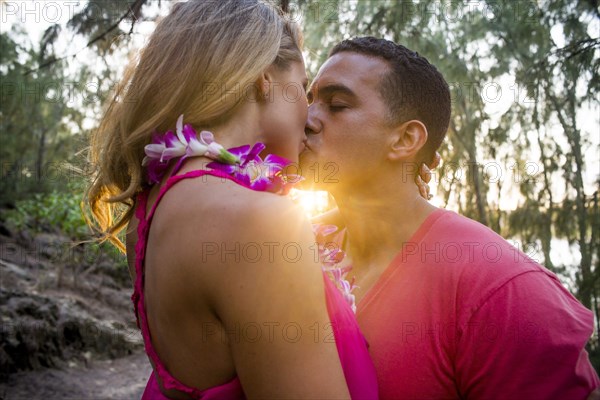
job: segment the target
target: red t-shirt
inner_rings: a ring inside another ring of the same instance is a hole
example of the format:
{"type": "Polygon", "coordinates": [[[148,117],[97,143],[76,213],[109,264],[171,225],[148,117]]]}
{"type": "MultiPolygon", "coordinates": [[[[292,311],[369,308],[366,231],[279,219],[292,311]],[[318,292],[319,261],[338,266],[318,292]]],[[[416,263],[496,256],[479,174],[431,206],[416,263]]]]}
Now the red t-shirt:
{"type": "Polygon", "coordinates": [[[452,212],[437,209],[425,221],[358,305],[357,316],[362,330],[370,345],[370,352],[375,364],[382,399],[585,399],[600,383],[584,348],[593,331],[593,314],[576,300],[562,285],[555,275],[529,258],[487,227],[452,212]]]}

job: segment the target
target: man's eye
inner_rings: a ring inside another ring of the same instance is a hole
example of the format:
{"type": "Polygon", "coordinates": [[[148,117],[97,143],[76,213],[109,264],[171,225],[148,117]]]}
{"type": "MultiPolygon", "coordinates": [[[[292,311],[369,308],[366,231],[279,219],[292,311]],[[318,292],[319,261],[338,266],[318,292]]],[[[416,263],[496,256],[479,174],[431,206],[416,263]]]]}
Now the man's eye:
{"type": "Polygon", "coordinates": [[[338,112],[343,110],[349,107],[345,106],[347,105],[337,104],[330,104],[329,107],[330,111],[334,112],[338,112]]]}

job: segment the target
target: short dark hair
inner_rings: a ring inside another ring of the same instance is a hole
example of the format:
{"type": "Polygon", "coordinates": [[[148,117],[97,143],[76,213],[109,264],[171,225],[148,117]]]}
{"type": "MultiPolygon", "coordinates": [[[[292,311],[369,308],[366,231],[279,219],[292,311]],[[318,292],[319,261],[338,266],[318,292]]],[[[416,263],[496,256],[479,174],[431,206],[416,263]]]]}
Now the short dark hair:
{"type": "Polygon", "coordinates": [[[439,71],[425,58],[405,47],[388,40],[371,37],[358,37],[340,42],[329,52],[329,57],[342,52],[352,52],[382,59],[388,62],[391,71],[381,79],[380,92],[389,110],[388,120],[392,124],[399,124],[414,119],[421,121],[428,130],[428,140],[420,152],[420,161],[430,163],[433,159],[434,154],[443,141],[449,125],[451,109],[451,102],[450,91],[447,83],[439,71]]]}

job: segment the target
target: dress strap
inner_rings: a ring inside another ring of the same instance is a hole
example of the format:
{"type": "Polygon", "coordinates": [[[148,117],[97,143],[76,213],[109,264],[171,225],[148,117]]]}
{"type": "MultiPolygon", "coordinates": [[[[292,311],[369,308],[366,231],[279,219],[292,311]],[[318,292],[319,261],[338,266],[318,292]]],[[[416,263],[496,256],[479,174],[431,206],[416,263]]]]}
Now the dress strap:
{"type": "Polygon", "coordinates": [[[146,252],[148,235],[152,219],[159,203],[169,189],[182,180],[196,178],[208,175],[233,181],[245,187],[247,185],[224,172],[212,170],[195,170],[184,174],[171,176],[160,189],[158,196],[149,213],[146,215],[148,200],[149,190],[142,191],[138,196],[135,214],[138,220],[138,237],[135,249],[136,256],[135,261],[136,276],[132,298],[138,326],[143,334],[145,350],[154,365],[155,372],[165,388],[177,390],[197,399],[208,395],[212,389],[219,392],[226,390],[236,394],[235,398],[243,397],[241,385],[237,377],[232,381],[217,387],[202,391],[185,385],[172,376],[161,361],[152,345],[144,302],[144,263],[146,252]]]}
{"type": "Polygon", "coordinates": [[[147,237],[151,221],[160,202],[168,190],[177,183],[185,179],[192,179],[208,175],[231,180],[247,188],[246,184],[226,173],[216,170],[194,170],[184,174],[171,176],[160,190],[157,198],[150,211],[146,214],[148,200],[150,189],[145,190],[138,194],[136,205],[135,215],[138,220],[137,235],[138,239],[135,248],[136,260],[135,264],[136,280],[134,283],[134,290],[132,297],[138,328],[140,328],[139,309],[140,299],[142,296],[144,277],[144,268],[143,261],[145,258],[147,237]]]}
{"type": "MultiPolygon", "coordinates": [[[[225,172],[216,170],[194,170],[184,174],[171,176],[161,188],[157,198],[150,211],[145,219],[149,222],[153,217],[157,207],[165,194],[171,188],[177,183],[185,179],[189,179],[196,178],[208,175],[225,179],[230,180],[245,187],[249,187],[245,183],[225,172]]],[[[147,198],[145,203],[145,207],[147,204],[147,198]]],[[[146,208],[144,207],[144,213],[146,208]]]]}

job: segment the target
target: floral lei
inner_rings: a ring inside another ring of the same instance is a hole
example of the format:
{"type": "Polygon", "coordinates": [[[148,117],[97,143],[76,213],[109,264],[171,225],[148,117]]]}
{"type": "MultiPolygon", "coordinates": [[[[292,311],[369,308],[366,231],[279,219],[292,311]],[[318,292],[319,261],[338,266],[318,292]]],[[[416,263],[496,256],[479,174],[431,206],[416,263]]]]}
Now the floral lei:
{"type": "MultiPolygon", "coordinates": [[[[190,124],[183,125],[183,114],[177,120],[175,133],[168,131],[163,134],[154,133],[152,143],[145,146],[145,156],[142,163],[147,169],[147,176],[150,184],[160,183],[168,168],[171,160],[178,159],[172,174],[176,174],[186,158],[204,156],[214,161],[206,164],[207,168],[224,172],[244,183],[250,188],[257,191],[267,191],[285,196],[302,178],[296,175],[284,174],[283,170],[292,162],[284,158],[271,154],[262,159],[259,155],[265,148],[265,144],[258,142],[252,147],[248,145],[227,149],[214,140],[214,135],[208,131],[201,131],[199,135],[190,124]]],[[[345,279],[352,266],[342,267],[338,266],[345,256],[345,252],[334,242],[325,241],[339,229],[333,225],[312,224],[317,243],[319,258],[323,269],[332,279],[354,312],[356,312],[355,297],[352,292],[356,287],[355,282],[350,283],[345,279]]]]}

